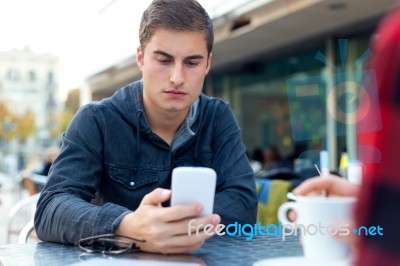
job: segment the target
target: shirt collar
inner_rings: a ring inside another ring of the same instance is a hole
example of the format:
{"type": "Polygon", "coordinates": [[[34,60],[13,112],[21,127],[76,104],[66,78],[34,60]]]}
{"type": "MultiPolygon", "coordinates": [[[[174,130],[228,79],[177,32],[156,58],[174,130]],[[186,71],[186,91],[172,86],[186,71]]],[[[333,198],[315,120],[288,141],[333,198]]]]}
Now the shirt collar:
{"type": "Polygon", "coordinates": [[[172,150],[176,150],[178,148],[190,138],[196,135],[195,132],[192,131],[190,127],[193,125],[196,120],[198,116],[198,108],[200,100],[201,99],[197,99],[191,106],[187,116],[179,128],[172,141],[171,146],[172,150]]]}

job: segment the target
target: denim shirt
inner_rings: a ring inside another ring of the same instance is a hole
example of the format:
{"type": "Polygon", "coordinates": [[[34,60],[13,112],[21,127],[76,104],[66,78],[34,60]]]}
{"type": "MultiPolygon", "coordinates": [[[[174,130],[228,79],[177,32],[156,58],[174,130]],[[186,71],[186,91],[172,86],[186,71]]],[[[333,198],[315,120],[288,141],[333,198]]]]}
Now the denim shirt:
{"type": "Polygon", "coordinates": [[[111,98],[82,107],[74,117],[64,135],[60,153],[50,169],[48,181],[41,194],[34,219],[36,232],[41,240],[77,245],[79,239],[95,235],[113,233],[127,212],[136,210],[144,196],[159,187],[170,189],[172,169],[179,166],[200,166],[213,168],[217,174],[216,192],[213,211],[221,216],[221,223],[226,225],[233,222],[255,224],[257,209],[257,200],[252,169],[245,154],[245,147],[241,140],[240,129],[228,104],[220,99],[208,97],[202,93],[196,104],[196,110],[192,110],[178,131],[171,146],[154,133],[146,122],[142,99],[142,81],[137,81],[117,91],[111,98]]]}

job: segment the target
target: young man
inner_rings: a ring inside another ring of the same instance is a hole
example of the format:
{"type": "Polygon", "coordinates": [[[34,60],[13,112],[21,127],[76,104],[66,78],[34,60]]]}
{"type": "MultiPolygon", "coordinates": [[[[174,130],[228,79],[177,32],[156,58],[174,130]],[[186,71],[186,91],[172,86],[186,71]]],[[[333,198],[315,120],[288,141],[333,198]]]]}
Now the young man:
{"type": "Polygon", "coordinates": [[[39,200],[35,220],[35,227],[40,240],[76,244],[82,238],[109,233],[131,237],[146,241],[138,244],[141,250],[164,253],[180,253],[189,252],[202,245],[209,236],[205,234],[188,234],[188,222],[196,217],[195,225],[204,224],[255,223],[257,201],[252,170],[245,154],[245,147],[241,141],[239,127],[227,103],[219,99],[210,98],[201,93],[204,79],[210,69],[213,40],[212,22],[203,8],[194,0],[154,0],[144,13],[140,27],[140,46],[137,50],[136,61],[143,74],[143,79],[126,86],[107,99],[85,106],[77,113],[63,137],[62,149],[49,174],[49,179],[39,200]],[[218,175],[213,215],[197,218],[201,210],[200,205],[169,206],[171,178],[172,169],[179,166],[201,166],[214,168],[218,175]]]}

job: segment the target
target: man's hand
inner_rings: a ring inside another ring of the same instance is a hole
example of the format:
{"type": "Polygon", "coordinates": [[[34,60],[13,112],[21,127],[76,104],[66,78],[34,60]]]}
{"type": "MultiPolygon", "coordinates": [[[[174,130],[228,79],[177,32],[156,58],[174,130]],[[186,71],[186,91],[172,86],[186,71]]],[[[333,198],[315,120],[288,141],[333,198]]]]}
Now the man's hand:
{"type": "Polygon", "coordinates": [[[198,235],[195,231],[188,235],[188,223],[195,218],[197,219],[191,225],[192,228],[202,225],[211,224],[215,226],[220,223],[220,217],[216,214],[197,218],[202,208],[199,204],[164,207],[160,204],[170,199],[172,191],[158,188],[145,196],[137,210],[126,215],[122,220],[115,232],[116,234],[131,237],[146,241],[142,243],[138,241],[137,245],[144,251],[167,254],[176,253],[188,253],[203,245],[205,240],[212,236],[207,235],[200,229],[198,235]]]}

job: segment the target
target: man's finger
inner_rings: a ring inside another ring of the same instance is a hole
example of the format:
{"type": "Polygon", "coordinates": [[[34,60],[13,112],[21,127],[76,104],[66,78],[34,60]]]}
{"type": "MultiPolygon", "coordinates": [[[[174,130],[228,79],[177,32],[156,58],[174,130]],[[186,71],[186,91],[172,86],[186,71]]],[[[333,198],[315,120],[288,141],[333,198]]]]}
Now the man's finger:
{"type": "Polygon", "coordinates": [[[205,230],[208,232],[213,232],[218,228],[216,228],[219,224],[221,220],[220,216],[217,214],[212,214],[214,215],[194,219],[186,220],[181,221],[176,224],[177,233],[183,232],[185,234],[195,234],[201,232],[205,230]]]}
{"type": "Polygon", "coordinates": [[[161,250],[161,253],[169,254],[186,253],[190,252],[202,246],[206,240],[214,235],[215,234],[209,233],[211,234],[206,234],[203,232],[198,233],[200,234],[192,235],[181,235],[175,236],[170,238],[164,242],[158,243],[158,249],[161,250]]]}
{"type": "Polygon", "coordinates": [[[157,188],[145,196],[144,197],[142,200],[141,205],[151,205],[156,206],[163,202],[164,202],[170,199],[171,195],[171,191],[167,189],[165,189],[157,188]]]}
{"type": "Polygon", "coordinates": [[[169,207],[163,208],[162,208],[159,213],[165,222],[171,222],[185,219],[198,217],[203,207],[199,204],[191,204],[189,205],[177,205],[169,207]]]}

